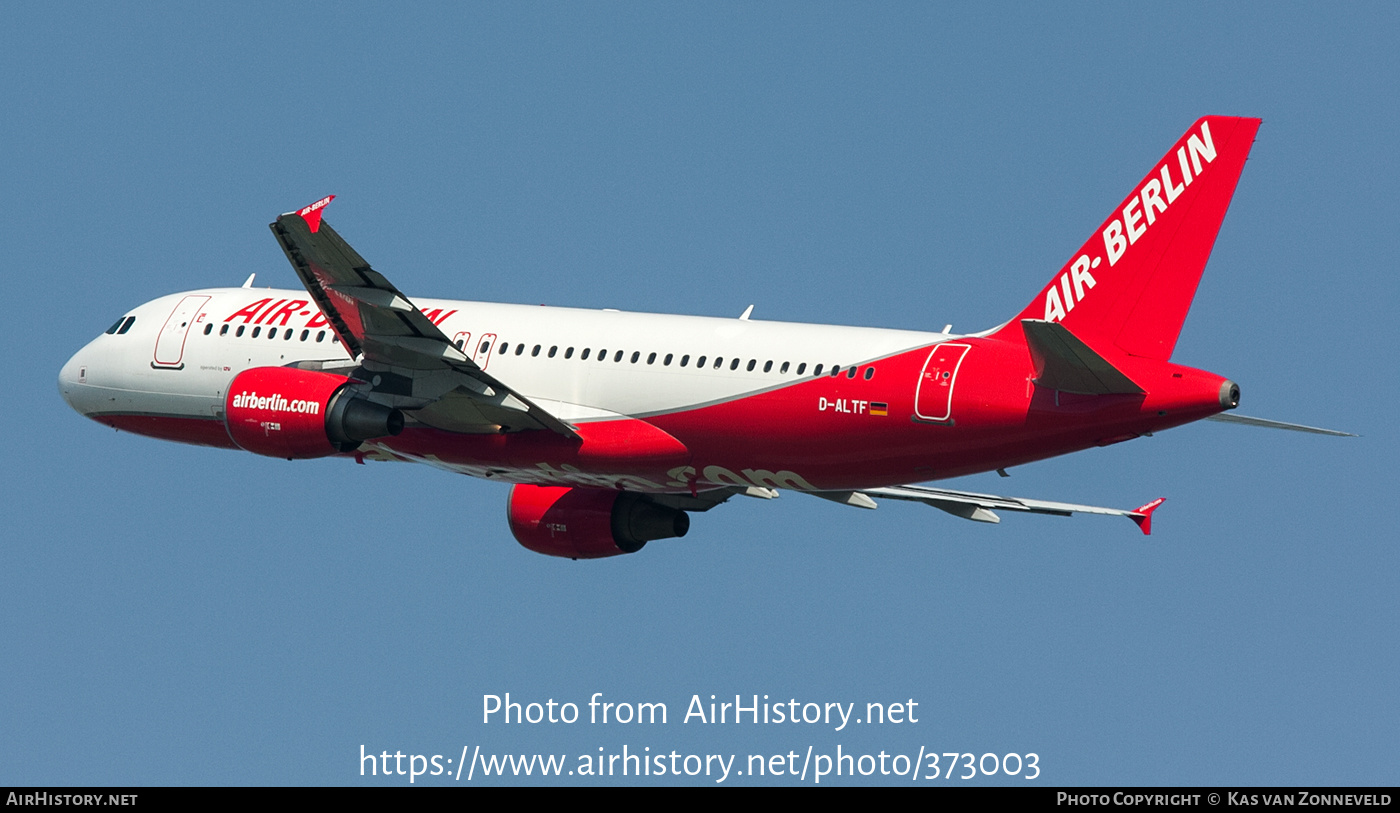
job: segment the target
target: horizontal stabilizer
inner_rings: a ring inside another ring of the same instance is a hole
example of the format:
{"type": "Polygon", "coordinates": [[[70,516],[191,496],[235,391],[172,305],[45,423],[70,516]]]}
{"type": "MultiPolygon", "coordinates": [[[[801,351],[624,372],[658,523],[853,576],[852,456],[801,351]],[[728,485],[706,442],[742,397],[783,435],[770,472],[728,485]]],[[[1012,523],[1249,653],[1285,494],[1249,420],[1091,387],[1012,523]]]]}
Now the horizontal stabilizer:
{"type": "Polygon", "coordinates": [[[1210,416],[1209,420],[1260,427],[1334,436],[1351,437],[1358,437],[1354,434],[1341,431],[1251,417],[1229,413],[1222,413],[1210,416]]]}
{"type": "Polygon", "coordinates": [[[1116,394],[1141,394],[1145,391],[1060,323],[1034,319],[1021,319],[1036,373],[1035,384],[1064,392],[1091,395],[1116,394]]]}

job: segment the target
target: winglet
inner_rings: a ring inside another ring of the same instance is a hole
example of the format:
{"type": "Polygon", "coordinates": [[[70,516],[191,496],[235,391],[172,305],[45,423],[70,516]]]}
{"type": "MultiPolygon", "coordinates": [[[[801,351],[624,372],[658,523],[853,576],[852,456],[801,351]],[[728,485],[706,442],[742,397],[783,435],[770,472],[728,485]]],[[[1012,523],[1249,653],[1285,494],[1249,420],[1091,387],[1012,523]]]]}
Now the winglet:
{"type": "Polygon", "coordinates": [[[316,233],[319,229],[322,218],[322,210],[327,205],[335,198],[335,195],[329,195],[298,211],[297,213],[306,223],[311,233],[316,233]]]}
{"type": "Polygon", "coordinates": [[[1144,535],[1150,535],[1151,531],[1151,521],[1153,512],[1165,501],[1165,498],[1158,498],[1136,509],[1128,515],[1141,529],[1144,535]]]}

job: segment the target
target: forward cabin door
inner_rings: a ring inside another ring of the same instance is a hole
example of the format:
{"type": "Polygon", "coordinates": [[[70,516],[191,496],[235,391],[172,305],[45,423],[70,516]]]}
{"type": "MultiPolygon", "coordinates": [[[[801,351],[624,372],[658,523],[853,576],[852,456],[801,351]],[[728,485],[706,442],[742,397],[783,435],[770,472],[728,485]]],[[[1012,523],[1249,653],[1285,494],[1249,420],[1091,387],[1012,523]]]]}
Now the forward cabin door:
{"type": "Polygon", "coordinates": [[[211,297],[204,295],[191,295],[183,298],[175,308],[158,334],[152,368],[182,369],[183,350],[189,330],[194,320],[211,297]]]}

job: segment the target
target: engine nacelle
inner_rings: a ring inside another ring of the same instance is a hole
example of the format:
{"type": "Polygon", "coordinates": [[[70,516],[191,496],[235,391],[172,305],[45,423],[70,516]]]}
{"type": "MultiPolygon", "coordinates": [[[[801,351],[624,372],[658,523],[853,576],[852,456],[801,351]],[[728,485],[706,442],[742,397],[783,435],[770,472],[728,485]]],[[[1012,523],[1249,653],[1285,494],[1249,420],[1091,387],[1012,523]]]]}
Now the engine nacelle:
{"type": "Polygon", "coordinates": [[[225,399],[225,422],[229,436],[239,448],[258,454],[289,459],[317,458],[355,450],[364,440],[398,434],[403,430],[404,420],[401,411],[357,397],[348,385],[352,379],[340,375],[282,367],[260,367],[243,371],[230,383],[225,399]]]}
{"type": "Polygon", "coordinates": [[[513,535],[527,549],[548,555],[571,558],[599,558],[638,551],[650,540],[685,536],[689,528],[689,517],[684,511],[655,504],[643,495],[612,490],[554,486],[514,485],[509,498],[508,519],[513,535]]]}

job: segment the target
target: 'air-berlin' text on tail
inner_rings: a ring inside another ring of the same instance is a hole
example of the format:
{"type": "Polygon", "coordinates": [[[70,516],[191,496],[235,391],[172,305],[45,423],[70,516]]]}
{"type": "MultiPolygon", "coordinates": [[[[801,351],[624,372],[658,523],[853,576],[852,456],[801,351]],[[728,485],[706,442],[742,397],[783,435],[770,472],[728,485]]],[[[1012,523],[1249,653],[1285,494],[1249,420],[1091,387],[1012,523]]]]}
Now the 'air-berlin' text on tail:
{"type": "Polygon", "coordinates": [[[1133,356],[1169,360],[1261,121],[1256,118],[1209,116],[1195,122],[1032,302],[1003,329],[1019,335],[1023,319],[1057,322],[1101,353],[1123,352],[1133,356]]]}

